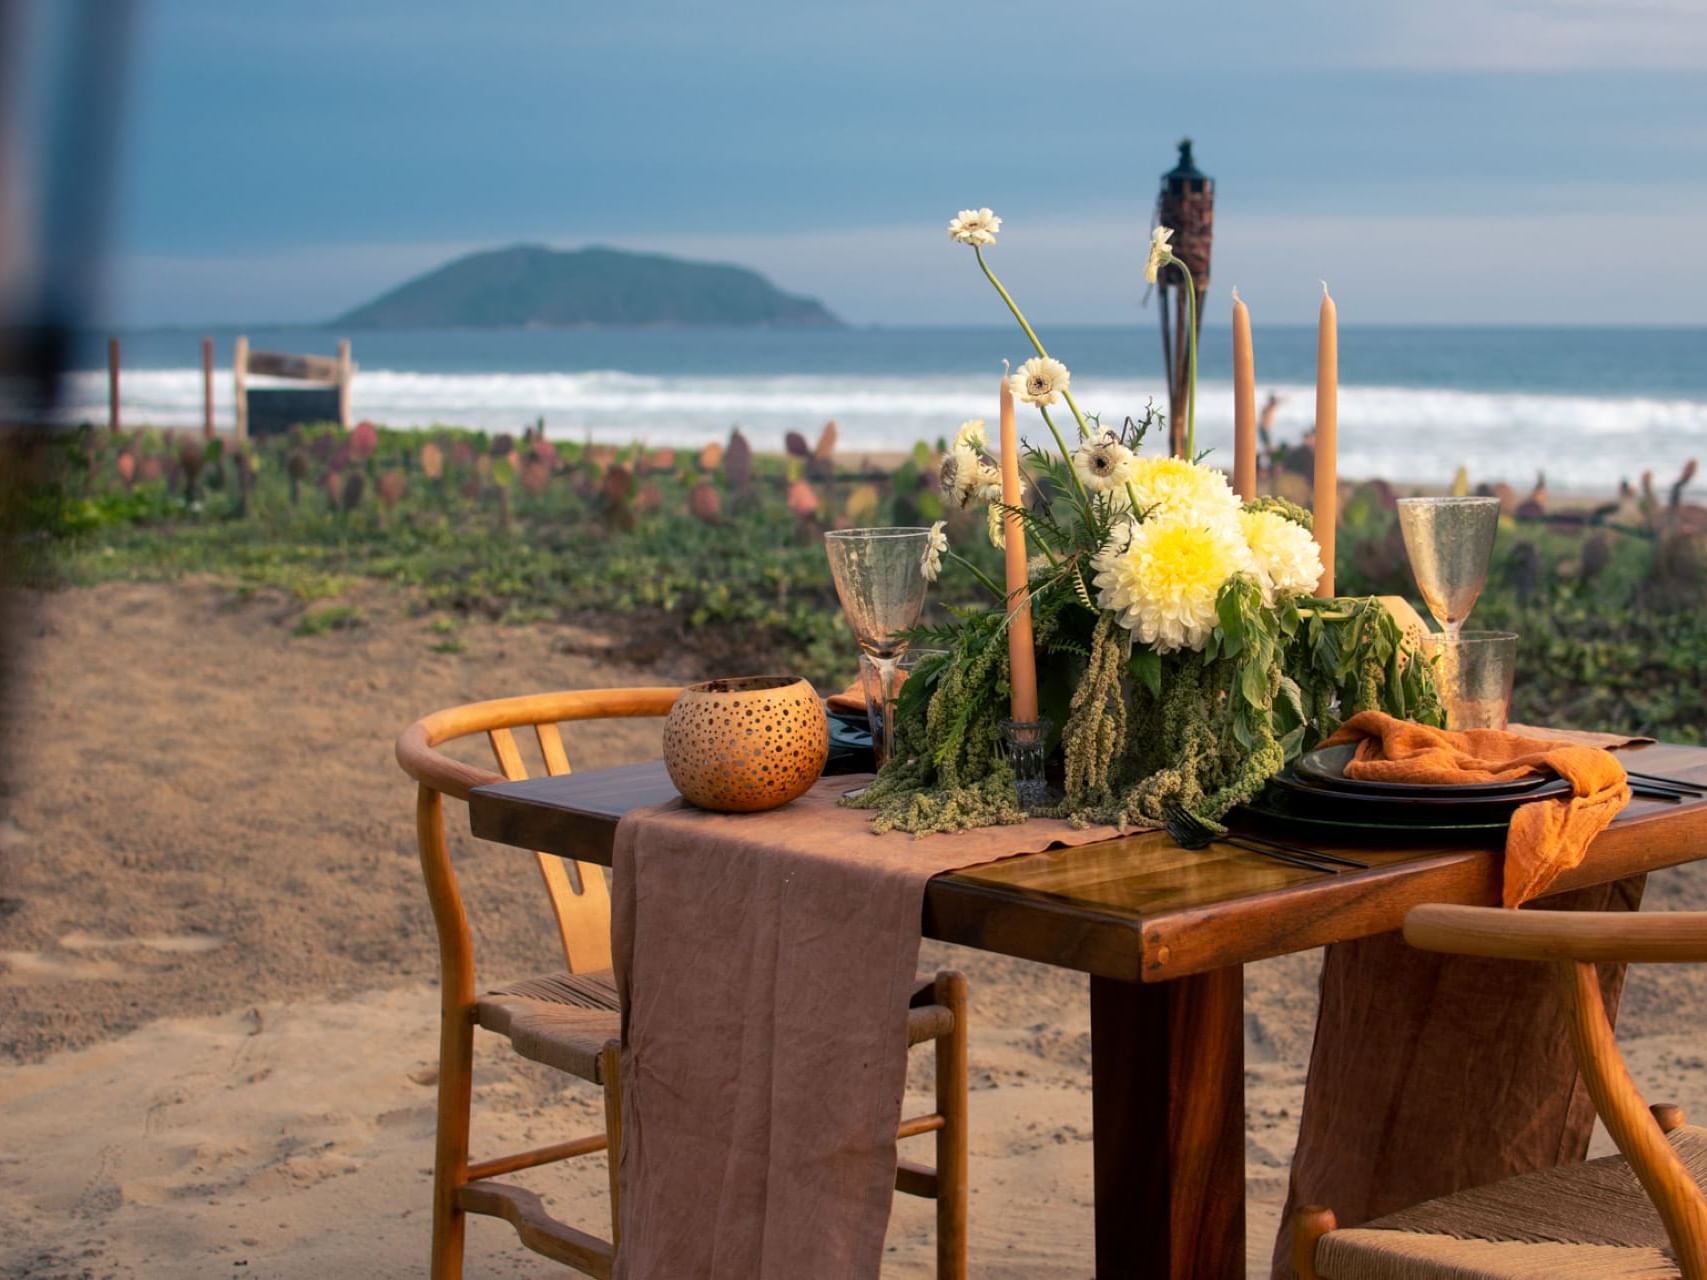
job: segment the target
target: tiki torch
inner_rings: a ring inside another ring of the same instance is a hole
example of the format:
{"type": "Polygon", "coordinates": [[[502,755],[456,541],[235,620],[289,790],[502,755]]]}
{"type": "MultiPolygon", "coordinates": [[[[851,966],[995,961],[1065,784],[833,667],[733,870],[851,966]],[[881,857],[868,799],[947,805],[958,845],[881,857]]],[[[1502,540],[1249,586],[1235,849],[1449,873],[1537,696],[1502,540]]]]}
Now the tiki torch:
{"type": "MultiPolygon", "coordinates": [[[[1204,297],[1209,283],[1213,224],[1214,182],[1194,165],[1190,138],[1180,141],[1178,165],[1162,176],[1156,209],[1156,223],[1174,230],[1171,251],[1189,267],[1196,290],[1195,309],[1197,328],[1201,329],[1204,297]]],[[[1187,339],[1188,310],[1184,274],[1170,264],[1158,276],[1163,358],[1169,393],[1169,434],[1171,454],[1182,457],[1186,449],[1187,339]]]]}

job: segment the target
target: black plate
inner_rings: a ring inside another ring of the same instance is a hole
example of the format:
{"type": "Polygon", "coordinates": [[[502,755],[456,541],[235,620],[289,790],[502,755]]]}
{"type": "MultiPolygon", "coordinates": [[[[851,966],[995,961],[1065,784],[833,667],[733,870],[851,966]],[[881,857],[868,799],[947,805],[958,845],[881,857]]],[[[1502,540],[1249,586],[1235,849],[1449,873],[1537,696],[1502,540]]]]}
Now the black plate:
{"type": "Polygon", "coordinates": [[[830,749],[824,773],[831,775],[871,772],[875,771],[875,758],[869,726],[862,712],[858,717],[827,709],[830,737],[830,749]]]}
{"type": "Polygon", "coordinates": [[[1555,776],[1543,775],[1512,780],[1455,784],[1432,784],[1373,781],[1346,777],[1344,770],[1355,754],[1356,744],[1346,743],[1305,753],[1294,762],[1293,768],[1301,781],[1313,784],[1323,784],[1344,791],[1362,791],[1400,795],[1435,795],[1494,796],[1528,794],[1563,781],[1555,776]]]}
{"type": "Polygon", "coordinates": [[[1258,833],[1271,833],[1276,825],[1314,836],[1325,844],[1347,843],[1395,845],[1444,843],[1483,844],[1503,842],[1508,823],[1507,817],[1496,820],[1485,815],[1454,819],[1437,810],[1402,821],[1391,820],[1364,806],[1322,810],[1302,800],[1299,794],[1270,786],[1256,799],[1228,816],[1235,829],[1247,822],[1258,833]]]}
{"type": "Polygon", "coordinates": [[[1572,786],[1563,779],[1549,779],[1547,785],[1519,794],[1492,795],[1455,793],[1446,794],[1382,793],[1358,791],[1306,781],[1288,767],[1270,781],[1273,787],[1298,797],[1300,805],[1335,816],[1344,811],[1369,812],[1386,820],[1403,822],[1439,820],[1451,822],[1501,819],[1523,804],[1570,794],[1572,786]]]}

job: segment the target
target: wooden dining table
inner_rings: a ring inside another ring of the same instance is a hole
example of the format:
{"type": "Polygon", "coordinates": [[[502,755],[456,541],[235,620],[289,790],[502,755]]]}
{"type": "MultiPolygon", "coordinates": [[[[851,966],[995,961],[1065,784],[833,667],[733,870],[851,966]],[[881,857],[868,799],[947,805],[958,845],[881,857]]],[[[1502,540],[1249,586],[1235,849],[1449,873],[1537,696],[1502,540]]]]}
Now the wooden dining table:
{"type": "MultiPolygon", "coordinates": [[[[926,886],[923,936],[1087,973],[1090,979],[1095,1211],[1095,1276],[1216,1280],[1246,1275],[1243,966],[1250,962],[1398,929],[1408,909],[1422,903],[1499,904],[1502,853],[1497,839],[1455,844],[1289,837],[1370,863],[1368,869],[1324,873],[1289,866],[1224,843],[1189,852],[1158,831],[1023,855],[936,876],[926,886]]],[[[472,832],[483,839],[609,866],[617,823],[630,809],[664,803],[676,795],[661,761],[475,788],[469,803],[472,832]]],[[[1549,891],[1561,892],[1707,857],[1707,799],[1675,803],[1639,797],[1595,840],[1582,864],[1562,874],[1549,891]]],[[[1707,749],[1656,743],[1619,752],[1630,768],[1707,783],[1707,749]]]]}

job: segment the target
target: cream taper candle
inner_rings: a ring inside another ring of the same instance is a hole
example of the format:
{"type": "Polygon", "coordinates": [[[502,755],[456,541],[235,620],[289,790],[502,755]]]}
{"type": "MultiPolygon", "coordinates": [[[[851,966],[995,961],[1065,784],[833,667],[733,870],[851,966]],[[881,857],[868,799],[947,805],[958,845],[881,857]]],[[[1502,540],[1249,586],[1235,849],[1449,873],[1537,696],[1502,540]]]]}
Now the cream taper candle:
{"type": "MultiPolygon", "coordinates": [[[[1038,719],[1034,642],[1028,588],[1027,558],[1023,521],[1011,510],[1004,513],[1004,535],[1007,605],[1011,618],[1007,627],[1010,656],[1011,718],[1016,722],[1031,723],[1038,719]]],[[[1013,509],[1023,502],[1019,469],[1019,448],[1013,395],[1007,375],[1001,379],[1000,404],[1000,450],[1003,503],[1013,509]]]]}
{"type": "Polygon", "coordinates": [[[1233,302],[1232,336],[1233,343],[1234,425],[1233,488],[1242,500],[1249,501],[1256,497],[1257,452],[1257,431],[1254,374],[1254,358],[1249,310],[1234,288],[1232,296],[1233,302]]]}
{"type": "Polygon", "coordinates": [[[1324,281],[1319,318],[1314,459],[1313,521],[1315,538],[1320,548],[1323,570],[1317,591],[1318,596],[1332,596],[1335,591],[1335,536],[1337,517],[1337,388],[1338,378],[1337,343],[1337,309],[1324,281]]]}

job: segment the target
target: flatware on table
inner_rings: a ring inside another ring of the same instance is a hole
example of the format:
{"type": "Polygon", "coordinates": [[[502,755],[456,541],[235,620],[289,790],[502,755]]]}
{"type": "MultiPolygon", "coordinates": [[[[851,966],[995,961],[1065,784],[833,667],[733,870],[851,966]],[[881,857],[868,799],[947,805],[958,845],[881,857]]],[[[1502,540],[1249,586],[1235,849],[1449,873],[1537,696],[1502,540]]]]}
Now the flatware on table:
{"type": "Polygon", "coordinates": [[[1200,819],[1177,804],[1169,804],[1164,811],[1164,826],[1171,838],[1182,847],[1188,849],[1201,849],[1212,843],[1223,843],[1299,868],[1334,874],[1340,869],[1367,869],[1370,864],[1355,859],[1271,841],[1258,837],[1217,833],[1200,819]]]}
{"type": "Polygon", "coordinates": [[[1627,775],[1633,786],[1639,783],[1678,791],[1694,795],[1707,795],[1707,785],[1687,780],[1627,770],[1627,775]]]}

